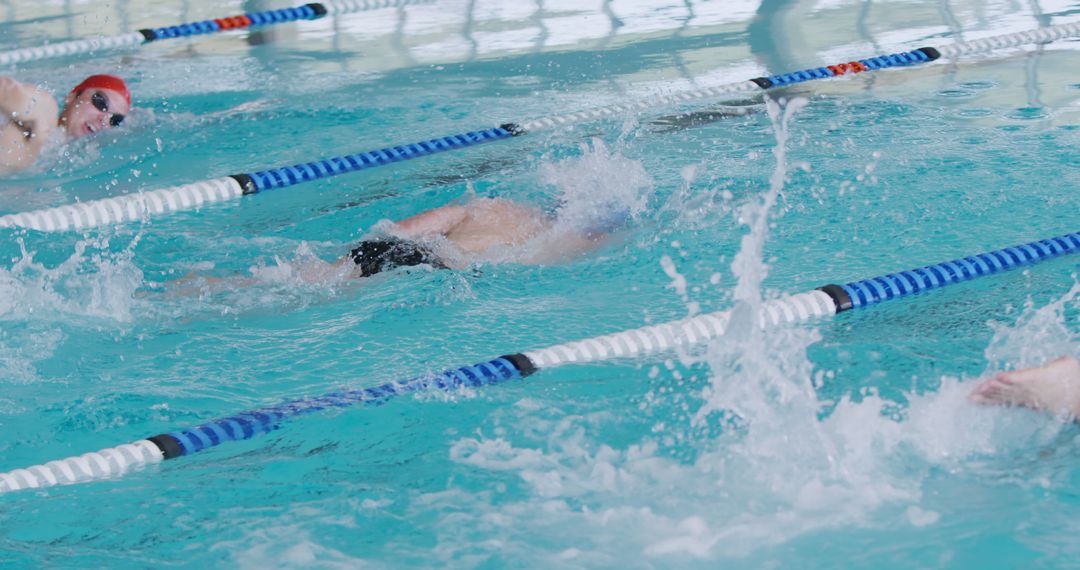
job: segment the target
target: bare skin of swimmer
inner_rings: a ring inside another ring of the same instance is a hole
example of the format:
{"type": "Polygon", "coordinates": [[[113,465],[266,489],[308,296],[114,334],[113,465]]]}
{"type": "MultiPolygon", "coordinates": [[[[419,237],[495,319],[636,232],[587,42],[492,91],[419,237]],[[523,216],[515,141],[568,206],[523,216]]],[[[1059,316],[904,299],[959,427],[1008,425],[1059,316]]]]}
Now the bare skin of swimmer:
{"type": "Polygon", "coordinates": [[[1070,356],[1063,356],[1043,366],[1008,372],[999,373],[978,385],[970,395],[970,399],[977,403],[991,405],[1020,406],[1050,413],[1064,419],[1075,420],[1080,419],[1080,362],[1070,356]]]}
{"type": "Polygon", "coordinates": [[[398,222],[394,225],[394,232],[399,237],[407,239],[424,239],[441,235],[463,251],[475,254],[483,252],[497,245],[519,245],[533,238],[547,228],[545,216],[534,208],[503,199],[476,198],[463,205],[449,205],[424,212],[398,222]]]}
{"type": "MultiPolygon", "coordinates": [[[[497,249],[509,247],[516,248],[512,251],[500,250],[504,254],[500,260],[526,264],[540,264],[556,262],[596,248],[601,240],[573,231],[553,232],[554,219],[539,210],[510,200],[493,198],[474,198],[462,205],[452,204],[429,210],[397,222],[389,230],[389,234],[403,239],[417,241],[443,240],[464,255],[443,255],[443,261],[450,267],[459,269],[497,249]],[[518,247],[543,238],[542,247],[518,247]]],[[[354,262],[347,256],[338,260],[336,266],[356,267],[354,262]]]]}
{"type": "Polygon", "coordinates": [[[71,93],[66,97],[63,113],[59,108],[52,94],[38,87],[17,81],[9,77],[0,76],[0,159],[0,174],[13,172],[27,168],[35,162],[53,131],[60,129],[71,138],[79,138],[110,128],[110,120],[114,114],[124,115],[130,111],[128,101],[119,92],[105,88],[89,89],[71,93]],[[107,98],[109,112],[104,112],[95,107],[90,100],[97,91],[107,98]]]}

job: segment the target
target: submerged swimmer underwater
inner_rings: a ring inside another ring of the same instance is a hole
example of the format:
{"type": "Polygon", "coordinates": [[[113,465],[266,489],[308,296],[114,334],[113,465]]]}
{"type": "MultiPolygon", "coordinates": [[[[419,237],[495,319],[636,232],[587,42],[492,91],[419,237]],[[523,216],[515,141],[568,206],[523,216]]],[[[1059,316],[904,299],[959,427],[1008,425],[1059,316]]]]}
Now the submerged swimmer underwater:
{"type": "MultiPolygon", "coordinates": [[[[113,99],[87,108],[103,128],[0,180],[0,502],[0,562],[6,566],[415,567],[835,567],[1062,567],[1075,558],[1077,361],[1077,316],[1075,155],[1080,89],[1074,76],[1075,35],[1039,42],[1035,31],[1076,21],[1068,6],[913,3],[611,2],[596,6],[442,0],[266,24],[257,43],[241,29],[0,68],[28,85],[71,85],[102,71],[131,81],[139,120],[104,128],[131,107],[113,99]],[[737,84],[749,91],[679,99],[678,94],[737,84]],[[982,42],[985,49],[947,56],[950,44],[982,42]],[[1023,45],[984,39],[1004,34],[1025,36],[1023,45]]],[[[0,9],[1,51],[123,33],[256,8],[142,3],[119,5],[0,9]]]]}

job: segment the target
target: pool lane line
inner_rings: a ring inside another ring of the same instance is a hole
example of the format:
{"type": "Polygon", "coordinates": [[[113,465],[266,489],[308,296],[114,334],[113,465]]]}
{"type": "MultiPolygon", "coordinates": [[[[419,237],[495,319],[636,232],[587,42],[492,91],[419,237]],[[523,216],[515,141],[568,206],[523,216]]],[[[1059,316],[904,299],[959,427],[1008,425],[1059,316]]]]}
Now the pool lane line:
{"type": "Polygon", "coordinates": [[[138,192],[51,208],[0,216],[0,228],[18,227],[42,231],[68,231],[141,220],[163,213],[196,209],[202,206],[264,191],[354,172],[430,155],[632,112],[644,111],[659,105],[684,103],[700,99],[745,94],[814,80],[927,63],[938,59],[1033,43],[1042,43],[1080,34],[1080,22],[1076,22],[954,44],[938,48],[929,47],[833,65],[641,99],[562,115],[537,118],[519,123],[509,122],[495,127],[364,152],[241,174],[146,192],[138,192]]]}
{"type": "Polygon", "coordinates": [[[16,49],[0,53],[0,66],[81,54],[93,54],[101,50],[112,50],[139,46],[167,39],[181,38],[239,29],[268,26],[304,20],[314,20],[329,16],[433,2],[435,0],[330,0],[276,10],[246,13],[239,15],[162,27],[142,29],[124,34],[54,43],[37,47],[16,49]]]}
{"type": "MultiPolygon", "coordinates": [[[[452,392],[461,388],[480,388],[527,377],[538,371],[565,365],[640,356],[721,337],[726,331],[732,313],[731,309],[572,342],[528,352],[511,354],[479,363],[368,388],[338,391],[315,397],[293,400],[210,421],[191,428],[164,433],[119,446],[0,474],[0,493],[116,477],[135,468],[193,454],[232,441],[248,440],[279,428],[284,420],[313,412],[359,405],[379,406],[398,396],[434,390],[452,392]]],[[[826,285],[811,291],[763,302],[758,321],[763,328],[828,316],[911,295],[1080,251],[1080,232],[1078,232],[854,282],[826,285]]]]}

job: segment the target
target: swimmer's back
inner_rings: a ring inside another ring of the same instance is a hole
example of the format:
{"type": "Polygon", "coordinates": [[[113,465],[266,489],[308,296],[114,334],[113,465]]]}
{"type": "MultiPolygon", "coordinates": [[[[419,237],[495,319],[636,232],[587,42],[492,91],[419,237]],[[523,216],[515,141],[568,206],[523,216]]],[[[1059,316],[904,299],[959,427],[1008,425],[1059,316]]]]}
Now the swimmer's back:
{"type": "Polygon", "coordinates": [[[551,220],[538,209],[508,200],[485,198],[476,198],[467,203],[464,217],[446,233],[446,237],[458,247],[468,252],[479,253],[498,245],[519,245],[530,240],[550,227],[551,220]]]}

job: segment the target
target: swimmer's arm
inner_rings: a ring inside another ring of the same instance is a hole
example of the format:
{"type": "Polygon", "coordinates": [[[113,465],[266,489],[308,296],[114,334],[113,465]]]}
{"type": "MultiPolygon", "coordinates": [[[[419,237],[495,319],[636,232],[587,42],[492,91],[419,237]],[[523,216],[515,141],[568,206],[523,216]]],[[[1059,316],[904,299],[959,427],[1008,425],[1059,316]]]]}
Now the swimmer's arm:
{"type": "Polygon", "coordinates": [[[59,109],[52,95],[38,88],[18,82],[8,77],[0,77],[0,112],[6,120],[0,123],[0,168],[5,171],[16,170],[27,167],[37,158],[49,135],[56,125],[59,109]]]}
{"type": "Polygon", "coordinates": [[[395,223],[392,232],[396,236],[406,239],[415,239],[426,236],[439,235],[445,235],[465,219],[467,210],[464,206],[456,205],[448,205],[423,212],[395,223]]]}
{"type": "Polygon", "coordinates": [[[40,127],[55,124],[59,114],[59,108],[51,94],[37,87],[19,82],[9,77],[0,77],[0,111],[7,118],[17,124],[26,125],[33,123],[40,127]]]}

